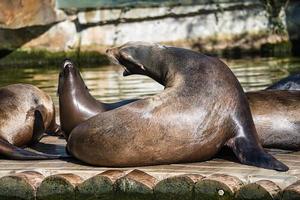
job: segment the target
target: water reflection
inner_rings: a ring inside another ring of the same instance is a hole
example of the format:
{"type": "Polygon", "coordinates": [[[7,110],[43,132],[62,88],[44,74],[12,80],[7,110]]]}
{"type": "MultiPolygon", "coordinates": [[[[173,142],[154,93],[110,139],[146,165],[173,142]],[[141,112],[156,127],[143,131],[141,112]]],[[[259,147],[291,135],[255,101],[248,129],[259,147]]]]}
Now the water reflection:
{"type": "MultiPolygon", "coordinates": [[[[80,69],[87,85],[93,95],[100,100],[107,102],[113,102],[122,99],[128,99],[136,97],[141,97],[154,94],[163,89],[163,87],[149,78],[142,76],[134,76],[122,77],[122,68],[115,66],[109,66],[90,68],[85,66],[80,69]]],[[[286,58],[280,58],[264,59],[260,58],[260,59],[225,60],[224,60],[231,68],[239,80],[246,91],[262,89],[281,78],[293,73],[300,72],[300,59],[286,58]]],[[[36,68],[32,67],[18,68],[13,68],[0,68],[0,86],[16,83],[29,83],[37,86],[51,95],[57,106],[58,100],[56,95],[58,72],[58,67],[52,67],[36,68]]]]}

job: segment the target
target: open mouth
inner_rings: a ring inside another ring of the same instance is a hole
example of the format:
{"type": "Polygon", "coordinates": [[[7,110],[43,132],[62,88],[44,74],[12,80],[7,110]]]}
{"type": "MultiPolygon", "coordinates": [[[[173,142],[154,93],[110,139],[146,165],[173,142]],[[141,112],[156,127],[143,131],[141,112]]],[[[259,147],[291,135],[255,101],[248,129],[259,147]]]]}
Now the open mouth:
{"type": "Polygon", "coordinates": [[[127,76],[131,74],[131,73],[125,66],[121,65],[123,68],[124,69],[123,76],[127,76]]]}
{"type": "Polygon", "coordinates": [[[122,56],[117,57],[114,55],[110,53],[108,53],[108,56],[111,62],[112,63],[120,66],[124,69],[123,76],[127,76],[131,74],[132,74],[128,68],[125,66],[129,64],[134,64],[129,61],[121,57],[122,56]]]}

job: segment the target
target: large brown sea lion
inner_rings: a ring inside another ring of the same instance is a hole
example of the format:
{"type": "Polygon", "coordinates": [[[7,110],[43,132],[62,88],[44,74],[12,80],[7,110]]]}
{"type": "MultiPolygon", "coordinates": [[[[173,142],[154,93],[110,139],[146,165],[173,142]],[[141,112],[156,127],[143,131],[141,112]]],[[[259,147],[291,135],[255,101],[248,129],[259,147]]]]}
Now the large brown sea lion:
{"type": "Polygon", "coordinates": [[[227,66],[219,60],[190,50],[173,47],[167,47],[156,44],[135,42],[126,44],[118,48],[108,50],[108,55],[125,68],[124,75],[137,74],[147,75],[165,86],[165,90],[159,94],[145,99],[139,100],[111,111],[101,113],[81,123],[72,130],[67,145],[69,152],[78,159],[93,165],[104,166],[135,166],[200,161],[210,159],[225,145],[231,148],[241,163],[282,171],[289,170],[286,166],[264,151],[259,142],[246,97],[239,82],[227,66]]]}
{"type": "Polygon", "coordinates": [[[61,128],[66,138],[67,139],[72,129],[82,122],[98,114],[99,113],[114,109],[121,106],[132,102],[137,99],[125,100],[114,103],[104,103],[100,101],[95,99],[90,93],[82,78],[78,69],[70,59],[67,59],[63,62],[59,76],[58,90],[59,102],[60,122],[61,128]]]}
{"type": "MultiPolygon", "coordinates": [[[[250,109],[252,114],[259,138],[263,147],[276,148],[291,150],[299,150],[300,148],[300,95],[300,91],[276,90],[267,90],[263,91],[246,92],[250,106],[250,109]]],[[[66,60],[63,65],[60,75],[60,80],[58,86],[60,102],[60,111],[61,115],[60,120],[63,125],[67,136],[73,128],[91,117],[102,112],[113,109],[132,102],[138,100],[138,99],[127,100],[112,104],[105,104],[93,98],[85,84],[77,68],[72,61],[66,60]]]]}
{"type": "Polygon", "coordinates": [[[34,159],[52,159],[61,157],[59,156],[40,153],[36,153],[19,148],[35,143],[40,139],[45,131],[53,132],[57,131],[57,126],[55,122],[55,112],[54,105],[51,98],[41,90],[34,86],[26,84],[13,84],[0,88],[0,155],[4,156],[11,159],[23,159],[27,160],[34,159]]]}

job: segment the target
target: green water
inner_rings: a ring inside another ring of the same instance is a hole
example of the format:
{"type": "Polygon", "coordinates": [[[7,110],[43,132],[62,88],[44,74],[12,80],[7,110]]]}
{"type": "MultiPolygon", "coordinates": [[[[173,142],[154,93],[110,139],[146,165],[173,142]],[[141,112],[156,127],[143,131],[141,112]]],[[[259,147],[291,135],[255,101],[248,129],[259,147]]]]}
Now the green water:
{"type": "MultiPolygon", "coordinates": [[[[105,102],[113,102],[122,99],[126,99],[145,96],[154,94],[163,89],[163,87],[149,78],[144,76],[136,75],[125,77],[122,76],[123,68],[116,66],[103,66],[95,67],[81,66],[80,68],[83,77],[92,94],[97,98],[105,102]]],[[[237,77],[246,91],[262,89],[274,82],[290,74],[300,72],[300,58],[259,58],[257,59],[225,60],[224,61],[230,67],[237,77]]],[[[19,83],[27,83],[35,85],[50,94],[57,106],[58,100],[56,93],[58,81],[59,66],[38,68],[33,66],[29,67],[15,68],[0,68],[0,87],[10,84],[19,83]]]]}

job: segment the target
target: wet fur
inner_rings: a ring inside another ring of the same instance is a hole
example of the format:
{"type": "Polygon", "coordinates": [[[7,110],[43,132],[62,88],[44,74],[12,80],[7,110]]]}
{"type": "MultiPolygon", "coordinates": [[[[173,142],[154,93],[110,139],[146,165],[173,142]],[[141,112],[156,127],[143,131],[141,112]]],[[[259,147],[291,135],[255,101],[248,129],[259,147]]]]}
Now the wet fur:
{"type": "Polygon", "coordinates": [[[247,95],[251,109],[255,125],[261,142],[264,147],[285,149],[292,150],[300,150],[300,95],[300,91],[276,90],[269,90],[267,91],[248,92],[247,95]]]}
{"type": "MultiPolygon", "coordinates": [[[[288,91],[266,90],[264,91],[250,92],[246,93],[250,106],[251,111],[260,141],[263,147],[284,149],[291,150],[299,150],[300,148],[300,124],[298,119],[300,119],[300,91],[288,91]]],[[[102,112],[108,111],[135,101],[139,99],[127,100],[111,104],[105,104],[93,98],[90,94],[78,70],[70,60],[64,62],[70,62],[73,66],[74,70],[63,70],[62,67],[61,76],[64,80],[59,81],[58,90],[61,95],[60,99],[62,108],[61,112],[65,112],[68,116],[62,114],[61,121],[62,125],[66,123],[71,124],[71,128],[65,132],[70,133],[71,130],[82,122],[102,112]],[[66,106],[73,106],[74,111],[78,107],[73,104],[71,99],[76,99],[82,105],[79,107],[85,107],[85,109],[77,110],[76,114],[69,116],[70,110],[66,110],[66,106]],[[74,84],[70,85],[64,84],[68,79],[74,79],[74,84]],[[77,94],[73,97],[66,98],[66,95],[73,94],[77,94]],[[91,109],[95,112],[86,112],[87,108],[91,109]],[[72,76],[66,76],[66,73],[75,74],[72,76]],[[72,119],[72,117],[80,118],[82,119],[76,120],[72,119]],[[88,101],[83,101],[82,97],[90,100],[88,101]],[[77,89],[79,93],[76,92],[77,89]]],[[[116,64],[122,64],[122,57],[120,62],[113,58],[111,58],[112,62],[116,64]]]]}
{"type": "Polygon", "coordinates": [[[60,122],[62,131],[63,131],[66,139],[69,135],[73,128],[88,119],[98,114],[106,111],[111,110],[129,103],[135,101],[135,99],[129,100],[124,100],[119,102],[113,103],[104,103],[96,99],[91,95],[80,74],[79,70],[70,59],[66,59],[63,63],[61,67],[61,71],[59,77],[58,90],[59,102],[60,122]]]}
{"type": "Polygon", "coordinates": [[[49,96],[34,86],[26,84],[13,84],[15,85],[10,85],[0,88],[0,155],[4,155],[6,158],[17,159],[41,159],[58,158],[58,156],[34,153],[24,150],[17,147],[24,147],[37,142],[46,131],[52,132],[56,130],[55,113],[53,103],[49,96]]]}
{"type": "Polygon", "coordinates": [[[135,166],[200,161],[210,159],[225,145],[230,146],[241,163],[282,171],[289,170],[286,166],[265,152],[259,143],[246,97],[238,81],[226,65],[219,60],[190,50],[145,43],[129,43],[108,51],[109,56],[114,57],[124,67],[126,72],[124,75],[137,74],[147,75],[165,86],[165,90],[155,96],[140,100],[113,110],[96,115],[77,126],[71,133],[67,146],[70,153],[77,158],[90,164],[102,166],[135,166]]]}

